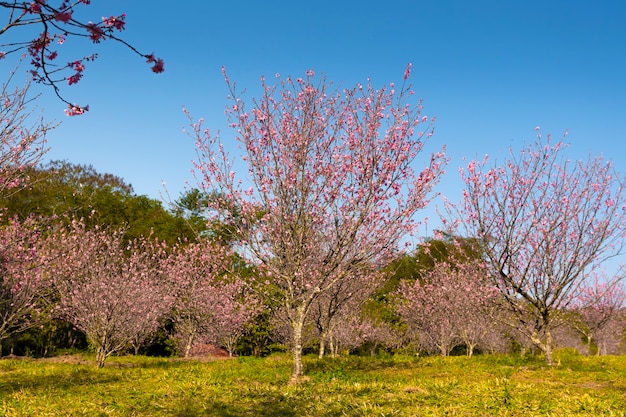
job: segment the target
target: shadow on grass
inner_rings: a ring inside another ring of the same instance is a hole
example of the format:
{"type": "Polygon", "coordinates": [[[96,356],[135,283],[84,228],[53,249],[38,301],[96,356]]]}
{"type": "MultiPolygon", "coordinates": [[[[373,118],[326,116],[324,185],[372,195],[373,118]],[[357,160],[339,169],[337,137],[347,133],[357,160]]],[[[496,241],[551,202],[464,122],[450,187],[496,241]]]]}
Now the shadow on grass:
{"type": "Polygon", "coordinates": [[[99,372],[94,372],[94,368],[77,365],[70,368],[66,367],[52,372],[41,373],[20,371],[22,372],[0,372],[0,398],[11,394],[18,391],[26,390],[34,392],[47,389],[50,387],[60,390],[67,390],[77,386],[81,386],[113,383],[119,381],[119,377],[109,373],[99,372]]]}
{"type": "Polygon", "coordinates": [[[240,404],[232,404],[216,399],[208,403],[203,403],[192,398],[187,398],[180,401],[178,407],[172,411],[171,415],[177,417],[197,417],[201,416],[238,417],[250,416],[263,417],[293,417],[302,415],[302,408],[300,403],[291,399],[286,399],[280,394],[271,396],[265,395],[261,398],[255,399],[242,397],[240,404]]]}
{"type": "Polygon", "coordinates": [[[377,357],[349,355],[351,356],[325,357],[321,359],[309,357],[305,364],[305,369],[307,374],[316,373],[323,373],[341,371],[371,371],[392,368],[400,369],[412,366],[412,362],[407,360],[399,361],[392,356],[386,357],[375,356],[377,357]]]}

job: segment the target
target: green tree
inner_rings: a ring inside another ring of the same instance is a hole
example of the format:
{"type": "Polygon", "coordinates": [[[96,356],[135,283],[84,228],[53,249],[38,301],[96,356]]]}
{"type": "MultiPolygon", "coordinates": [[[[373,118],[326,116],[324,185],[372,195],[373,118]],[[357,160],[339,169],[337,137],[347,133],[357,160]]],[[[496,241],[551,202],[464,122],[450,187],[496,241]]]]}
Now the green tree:
{"type": "Polygon", "coordinates": [[[16,193],[1,201],[0,205],[7,210],[7,217],[16,216],[21,219],[36,215],[56,221],[64,222],[72,218],[83,218],[87,227],[102,226],[125,227],[127,240],[152,234],[156,237],[169,243],[173,243],[179,239],[192,239],[196,236],[191,226],[180,216],[166,210],[160,201],[134,193],[132,186],[116,175],[97,172],[93,166],[74,164],[64,161],[53,161],[46,165],[29,169],[28,174],[30,186],[20,192],[16,193]]]}

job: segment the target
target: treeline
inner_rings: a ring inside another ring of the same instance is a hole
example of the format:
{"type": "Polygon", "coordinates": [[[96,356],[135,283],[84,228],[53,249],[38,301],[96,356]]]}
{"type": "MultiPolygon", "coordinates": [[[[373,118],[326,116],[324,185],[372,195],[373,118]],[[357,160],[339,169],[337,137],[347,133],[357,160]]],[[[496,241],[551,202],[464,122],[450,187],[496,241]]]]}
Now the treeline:
{"type": "MultiPolygon", "coordinates": [[[[215,345],[234,355],[263,355],[275,350],[291,349],[292,329],[275,283],[259,279],[256,269],[237,254],[237,227],[209,216],[207,201],[220,197],[191,189],[166,209],[160,201],[134,194],[132,186],[115,175],[98,173],[92,167],[57,161],[21,172],[26,184],[17,192],[6,192],[1,201],[0,260],[2,278],[0,292],[0,344],[3,354],[46,356],[68,351],[92,349],[100,366],[110,354],[128,352],[157,355],[195,355],[215,345]]],[[[484,262],[484,249],[478,240],[440,234],[424,243],[413,254],[402,254],[384,268],[370,268],[317,297],[302,328],[305,351],[334,355],[358,352],[373,355],[380,350],[445,355],[456,353],[527,352],[536,346],[515,322],[533,316],[513,315],[484,262]]],[[[582,286],[566,308],[553,312],[550,337],[556,347],[573,347],[586,354],[622,353],[625,323],[623,304],[625,292],[620,283],[609,283],[599,278],[582,286]]]]}

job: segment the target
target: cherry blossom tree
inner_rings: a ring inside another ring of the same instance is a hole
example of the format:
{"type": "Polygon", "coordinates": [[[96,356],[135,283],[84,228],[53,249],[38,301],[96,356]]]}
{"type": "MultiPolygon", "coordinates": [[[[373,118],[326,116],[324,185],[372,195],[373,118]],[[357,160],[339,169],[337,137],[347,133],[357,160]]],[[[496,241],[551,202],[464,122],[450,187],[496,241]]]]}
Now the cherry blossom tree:
{"type": "Polygon", "coordinates": [[[412,282],[402,281],[399,288],[398,312],[403,319],[419,336],[418,342],[430,353],[437,352],[444,357],[459,343],[465,344],[468,356],[472,356],[475,347],[479,345],[493,327],[493,320],[489,315],[490,309],[495,303],[495,292],[486,281],[486,272],[482,266],[476,262],[461,263],[453,267],[445,262],[438,262],[431,271],[425,273],[422,279],[412,282]]]}
{"type": "Polygon", "coordinates": [[[612,163],[600,157],[590,158],[586,161],[571,161],[562,154],[566,146],[561,142],[553,144],[548,136],[547,142],[538,133],[538,140],[516,156],[511,149],[510,157],[504,163],[491,166],[487,157],[482,162],[472,161],[461,172],[465,185],[463,204],[455,208],[450,208],[449,225],[457,227],[457,233],[476,238],[481,242],[494,284],[498,288],[515,320],[511,325],[524,334],[542,351],[548,364],[552,364],[553,339],[552,330],[558,324],[558,317],[569,305],[588,274],[605,261],[621,253],[624,235],[625,207],[623,177],[614,171],[612,163]]]}
{"type": "Polygon", "coordinates": [[[188,357],[195,342],[210,343],[223,346],[233,355],[238,338],[242,335],[246,325],[259,311],[260,305],[250,291],[246,291],[246,284],[236,272],[232,250],[208,240],[200,241],[177,246],[169,256],[163,268],[170,286],[173,290],[174,302],[171,316],[174,326],[174,337],[182,356],[188,357]]]}
{"type": "Polygon", "coordinates": [[[99,367],[103,367],[107,357],[126,348],[138,341],[138,336],[147,336],[158,328],[159,322],[171,308],[172,300],[160,270],[165,247],[149,239],[138,239],[128,242],[123,240],[123,231],[108,231],[97,228],[88,230],[82,222],[74,221],[69,227],[51,235],[47,248],[50,276],[53,280],[59,299],[55,314],[71,323],[86,334],[87,338],[96,350],[96,362],[99,367]]]}
{"type": "Polygon", "coordinates": [[[602,353],[601,347],[613,344],[609,341],[605,342],[601,337],[605,337],[610,340],[615,338],[619,340],[623,338],[624,322],[624,310],[626,299],[626,289],[620,280],[610,280],[602,275],[594,274],[583,286],[572,304],[572,309],[577,315],[578,320],[572,320],[573,327],[587,340],[587,352],[591,353],[593,344],[597,346],[597,355],[602,353]],[[612,338],[611,331],[616,334],[612,338]]]}
{"type": "Polygon", "coordinates": [[[64,45],[82,38],[96,44],[107,40],[111,40],[121,44],[146,60],[151,66],[152,71],[156,73],[164,72],[164,61],[151,54],[142,53],[120,36],[120,32],[124,30],[126,14],[115,15],[104,17],[98,22],[80,20],[77,16],[81,14],[78,10],[90,5],[91,0],[60,0],[54,1],[42,0],[0,2],[0,6],[6,13],[4,26],[0,28],[0,35],[3,41],[0,45],[0,59],[6,59],[7,56],[25,53],[30,58],[31,74],[34,81],[52,87],[58,98],[67,104],[66,114],[70,116],[79,115],[88,110],[88,106],[81,106],[70,102],[62,96],[59,85],[66,82],[70,86],[79,82],[83,75],[87,64],[97,58],[96,53],[83,57],[72,57],[61,63],[59,52],[64,45]]]}
{"type": "Polygon", "coordinates": [[[610,321],[596,333],[597,355],[615,355],[624,353],[624,347],[626,336],[626,331],[624,321],[624,317],[626,314],[622,309],[621,313],[621,317],[610,321]]]}
{"type": "Polygon", "coordinates": [[[45,135],[52,126],[33,116],[33,109],[28,109],[35,99],[28,96],[29,84],[21,88],[17,87],[11,88],[14,72],[2,86],[0,92],[0,142],[0,198],[5,198],[11,194],[20,190],[26,183],[26,171],[39,163],[47,151],[45,135]]]}
{"type": "Polygon", "coordinates": [[[459,338],[465,347],[467,356],[471,358],[476,348],[488,345],[490,336],[498,327],[496,322],[499,318],[499,295],[493,287],[487,281],[488,277],[482,267],[471,266],[466,264],[456,271],[456,277],[461,280],[456,288],[459,297],[455,305],[454,313],[459,338]]]}
{"type": "Polygon", "coordinates": [[[302,357],[302,331],[312,305],[323,294],[342,282],[377,268],[388,262],[408,233],[414,232],[418,223],[414,215],[429,202],[429,193],[443,171],[444,155],[439,152],[427,156],[423,166],[416,171],[417,159],[432,132],[431,119],[422,115],[421,101],[414,106],[408,102],[413,93],[407,82],[411,66],[406,69],[403,86],[392,85],[377,89],[369,82],[351,89],[333,89],[324,77],[316,78],[312,69],[302,78],[282,78],[276,73],[277,83],[270,87],[262,77],[262,96],[248,107],[224,72],[232,103],[227,110],[232,128],[237,128],[237,140],[241,143],[250,176],[237,178],[236,165],[219,138],[203,128],[201,122],[192,124],[192,134],[197,140],[198,160],[194,163],[203,191],[224,197],[212,203],[213,215],[234,226],[239,252],[258,268],[262,276],[261,281],[271,286],[291,326],[293,362],[292,382],[298,381],[303,372],[302,357]],[[235,220],[230,209],[238,207],[235,220]]]}
{"type": "Polygon", "coordinates": [[[41,258],[39,248],[41,237],[41,229],[34,218],[29,218],[22,222],[12,219],[4,226],[0,227],[0,342],[12,334],[27,330],[42,323],[47,317],[44,310],[48,307],[49,286],[41,272],[41,258]]]}
{"type": "Polygon", "coordinates": [[[346,315],[336,322],[327,337],[328,350],[331,356],[337,356],[344,352],[350,352],[360,348],[364,348],[368,349],[371,356],[375,356],[378,348],[382,346],[389,349],[401,347],[403,340],[401,333],[382,320],[370,318],[358,311],[352,313],[354,314],[346,315]]]}
{"type": "Polygon", "coordinates": [[[319,358],[323,357],[325,353],[325,348],[336,327],[347,320],[352,317],[360,317],[363,305],[380,285],[383,278],[383,273],[376,271],[368,271],[367,273],[348,279],[343,279],[324,293],[319,296],[311,306],[311,320],[314,322],[319,334],[319,358]]]}
{"type": "Polygon", "coordinates": [[[329,354],[334,357],[338,356],[343,352],[349,352],[361,346],[366,342],[360,330],[362,322],[360,315],[356,312],[355,314],[343,316],[341,321],[340,319],[335,323],[332,329],[326,336],[324,340],[325,344],[323,347],[320,343],[320,349],[324,348],[327,343],[329,354]]]}

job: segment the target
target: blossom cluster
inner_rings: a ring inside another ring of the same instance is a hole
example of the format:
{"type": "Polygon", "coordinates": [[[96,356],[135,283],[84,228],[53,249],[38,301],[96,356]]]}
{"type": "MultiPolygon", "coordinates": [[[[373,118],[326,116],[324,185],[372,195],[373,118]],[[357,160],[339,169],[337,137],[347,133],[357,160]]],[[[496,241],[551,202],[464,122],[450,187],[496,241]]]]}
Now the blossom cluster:
{"type": "Polygon", "coordinates": [[[9,54],[25,49],[32,68],[29,72],[35,81],[52,87],[57,97],[67,104],[66,115],[73,116],[83,114],[88,110],[89,106],[80,106],[72,103],[61,96],[59,84],[66,81],[68,85],[75,85],[82,79],[85,66],[85,62],[95,59],[97,55],[93,53],[89,56],[71,60],[66,64],[57,64],[59,51],[55,48],[65,43],[68,38],[88,38],[91,42],[96,43],[110,39],[120,43],[146,59],[154,73],[160,73],[164,71],[164,61],[160,58],[155,58],[153,54],[143,54],[117,35],[126,28],[126,13],[102,17],[100,22],[84,22],[75,18],[75,9],[82,5],[88,5],[92,2],[85,0],[79,0],[74,2],[63,0],[55,6],[48,0],[36,0],[29,2],[0,3],[0,7],[11,9],[11,17],[3,32],[13,27],[28,25],[39,26],[42,30],[37,36],[29,41],[0,45],[9,49],[0,53],[0,59],[4,58],[9,54]]]}

